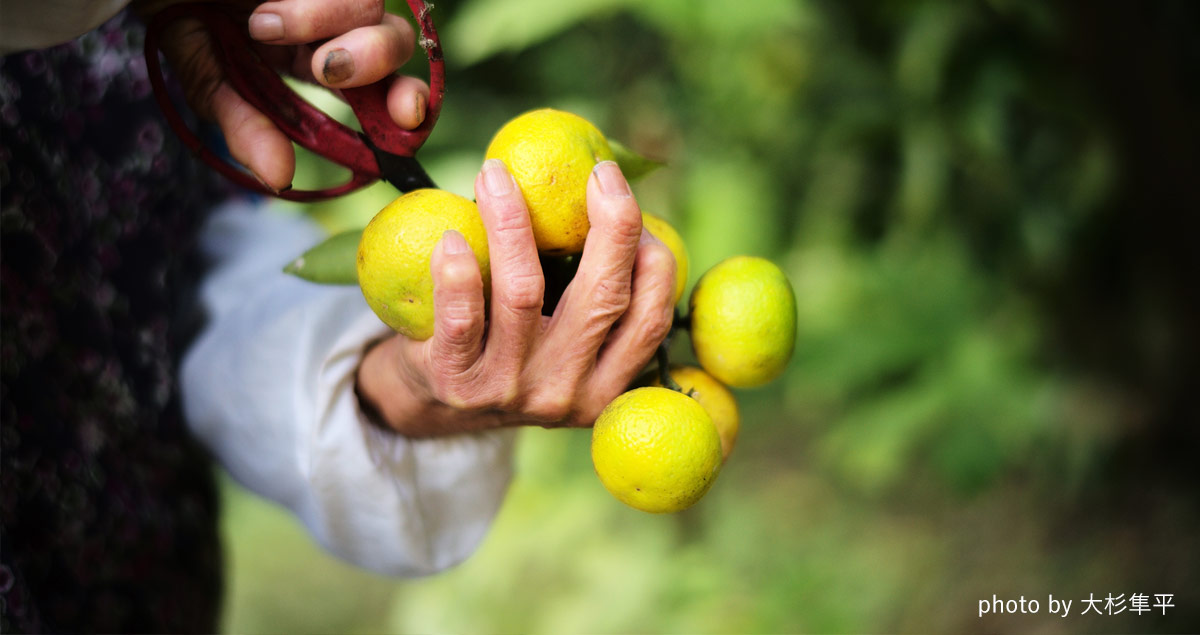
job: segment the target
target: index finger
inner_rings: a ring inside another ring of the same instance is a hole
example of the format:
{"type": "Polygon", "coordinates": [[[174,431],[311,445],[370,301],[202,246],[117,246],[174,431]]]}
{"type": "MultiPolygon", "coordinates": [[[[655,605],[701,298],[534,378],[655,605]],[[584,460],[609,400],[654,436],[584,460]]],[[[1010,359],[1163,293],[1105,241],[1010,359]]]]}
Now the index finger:
{"type": "Polygon", "coordinates": [[[385,13],[383,0],[277,0],[259,5],[249,18],[249,31],[252,38],[261,42],[273,44],[301,44],[337,36],[360,27],[379,25],[385,13]]]}
{"type": "Polygon", "coordinates": [[[484,358],[489,370],[505,374],[515,373],[519,371],[540,328],[544,288],[544,280],[534,238],[529,213],[520,189],[503,163],[495,158],[485,162],[476,182],[476,193],[479,210],[487,231],[492,283],[489,333],[484,358]]]}
{"type": "Polygon", "coordinates": [[[327,41],[312,53],[311,68],[314,78],[330,87],[345,88],[365,85],[379,80],[391,74],[408,60],[413,52],[415,35],[412,27],[401,17],[386,13],[379,24],[356,28],[327,41]]]}

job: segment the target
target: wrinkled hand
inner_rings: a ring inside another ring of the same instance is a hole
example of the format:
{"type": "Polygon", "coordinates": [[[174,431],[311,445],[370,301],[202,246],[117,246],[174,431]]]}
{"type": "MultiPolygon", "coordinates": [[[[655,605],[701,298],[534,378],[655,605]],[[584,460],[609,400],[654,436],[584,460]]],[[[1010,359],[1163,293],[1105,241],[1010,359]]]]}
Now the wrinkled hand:
{"type": "Polygon", "coordinates": [[[589,426],[612,399],[621,394],[654,354],[672,324],[675,265],[671,251],[642,228],[640,210],[615,162],[598,163],[589,180],[587,194],[590,229],[578,270],[551,317],[542,316],[544,280],[524,199],[503,163],[489,160],[475,182],[476,199],[487,231],[491,268],[490,311],[486,312],[481,275],[476,260],[462,235],[448,231],[433,251],[431,266],[434,281],[435,331],[429,341],[414,341],[397,334],[369,350],[357,374],[360,399],[390,426],[406,436],[425,437],[514,425],[589,426]]]}
{"type": "MultiPolygon", "coordinates": [[[[260,56],[278,70],[337,89],[362,86],[388,77],[412,55],[415,39],[413,28],[402,18],[385,12],[383,0],[280,0],[260,4],[247,2],[254,9],[247,24],[260,56]],[[329,38],[314,49],[310,44],[329,38]]],[[[212,49],[209,33],[198,20],[178,20],[169,25],[163,37],[164,53],[184,88],[190,106],[200,117],[218,122],[233,157],[271,188],[282,191],[291,184],[295,169],[295,157],[292,143],[268,118],[242,98],[226,80],[212,49]]],[[[388,93],[388,111],[397,124],[406,129],[418,127],[424,118],[429,89],[422,79],[396,75],[388,93]]],[[[180,0],[143,0],[133,5],[144,18],[180,0]]]]}

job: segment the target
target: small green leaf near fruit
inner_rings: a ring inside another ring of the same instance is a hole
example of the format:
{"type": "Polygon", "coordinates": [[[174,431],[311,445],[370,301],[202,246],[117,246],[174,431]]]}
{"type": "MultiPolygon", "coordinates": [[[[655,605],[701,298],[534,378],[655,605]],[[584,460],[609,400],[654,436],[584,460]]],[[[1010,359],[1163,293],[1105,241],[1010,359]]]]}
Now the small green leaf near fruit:
{"type": "Polygon", "coordinates": [[[634,151],[617,141],[609,139],[609,144],[616,161],[627,181],[635,181],[664,166],[664,162],[649,158],[634,151]]]}
{"type": "Polygon", "coordinates": [[[362,233],[361,229],[346,231],[333,235],[305,252],[286,266],[283,271],[314,283],[337,285],[348,285],[357,284],[356,261],[358,247],[362,233]]]}

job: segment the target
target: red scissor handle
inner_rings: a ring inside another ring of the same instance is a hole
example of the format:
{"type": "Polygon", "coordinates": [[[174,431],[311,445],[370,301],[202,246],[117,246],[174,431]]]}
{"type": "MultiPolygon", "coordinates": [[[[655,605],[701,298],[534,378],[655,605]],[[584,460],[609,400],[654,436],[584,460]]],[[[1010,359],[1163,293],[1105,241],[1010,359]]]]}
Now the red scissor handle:
{"type": "Polygon", "coordinates": [[[247,28],[247,14],[233,5],[220,2],[201,2],[172,5],[155,16],[146,32],[145,51],[150,80],[158,102],[171,126],[190,149],[213,168],[240,185],[260,193],[300,202],[328,199],[345,194],[387,176],[397,187],[431,185],[412,157],[428,137],[438,117],[445,91],[444,62],[440,44],[425,0],[407,0],[420,28],[420,41],[430,63],[430,93],[425,120],[414,130],[405,130],[394,123],[387,111],[388,80],[341,91],[364,129],[362,134],[336,121],[295,93],[255,52],[247,28]],[[319,190],[290,190],[275,193],[252,175],[215,155],[186,125],[167,93],[158,54],[165,25],[179,18],[199,19],[209,30],[214,48],[228,81],[241,96],[275,123],[286,136],[305,148],[351,170],[351,179],[342,185],[319,190]],[[390,158],[387,166],[380,167],[380,158],[390,158]],[[398,170],[412,170],[415,174],[394,174],[398,170]]]}

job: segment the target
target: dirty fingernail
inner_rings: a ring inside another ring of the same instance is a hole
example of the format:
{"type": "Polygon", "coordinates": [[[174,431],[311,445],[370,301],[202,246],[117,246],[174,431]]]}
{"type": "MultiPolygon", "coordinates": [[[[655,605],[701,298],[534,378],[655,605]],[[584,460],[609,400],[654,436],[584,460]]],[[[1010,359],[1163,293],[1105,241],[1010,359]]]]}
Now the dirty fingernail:
{"type": "Polygon", "coordinates": [[[423,94],[418,92],[413,99],[413,105],[414,111],[413,115],[414,127],[421,125],[425,118],[426,114],[426,100],[423,94]]]}
{"type": "Polygon", "coordinates": [[[598,182],[600,192],[606,195],[616,197],[630,197],[632,193],[617,164],[612,161],[602,161],[597,163],[593,170],[598,182]]]}
{"type": "Polygon", "coordinates": [[[335,49],[327,55],[323,66],[322,73],[327,84],[338,84],[350,78],[354,73],[354,60],[350,53],[344,49],[335,49]]]}
{"type": "Polygon", "coordinates": [[[249,18],[249,33],[253,39],[266,42],[283,39],[285,35],[283,21],[280,15],[270,13],[256,13],[249,18]]]}
{"type": "Polygon", "coordinates": [[[509,174],[503,162],[498,159],[490,159],[484,162],[483,168],[484,184],[489,194],[493,196],[506,196],[512,192],[514,185],[512,176],[509,174]]]}

